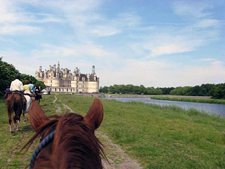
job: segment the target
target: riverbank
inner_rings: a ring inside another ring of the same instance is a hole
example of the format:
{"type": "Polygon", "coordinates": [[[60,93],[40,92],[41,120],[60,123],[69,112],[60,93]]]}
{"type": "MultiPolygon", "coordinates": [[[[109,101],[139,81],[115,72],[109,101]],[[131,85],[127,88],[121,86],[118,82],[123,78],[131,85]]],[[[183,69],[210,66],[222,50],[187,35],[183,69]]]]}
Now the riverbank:
{"type": "Polygon", "coordinates": [[[208,99],[194,98],[192,97],[188,98],[182,97],[184,98],[180,97],[167,97],[153,96],[155,97],[151,97],[151,99],[159,100],[163,100],[178,101],[193,102],[202,103],[206,103],[221,104],[225,104],[225,100],[217,99],[208,99]]]}
{"type": "Polygon", "coordinates": [[[82,94],[82,95],[94,97],[103,98],[149,98],[157,100],[162,100],[179,101],[191,102],[202,103],[206,103],[221,104],[225,104],[225,100],[217,99],[211,99],[211,97],[209,96],[187,96],[169,95],[144,95],[126,94],[82,94]]]}
{"type": "MultiPolygon", "coordinates": [[[[202,99],[207,100],[212,98],[209,96],[186,96],[170,95],[144,95],[128,94],[106,94],[102,93],[104,94],[100,93],[102,94],[97,94],[94,96],[102,97],[102,98],[106,97],[121,98],[145,98],[160,97],[176,98],[183,98],[198,99],[202,99]]],[[[91,95],[90,93],[89,95],[91,95]]]]}
{"type": "Polygon", "coordinates": [[[156,96],[164,97],[175,98],[188,98],[203,99],[211,99],[211,97],[209,96],[185,96],[169,95],[145,95],[129,94],[111,94],[101,93],[93,94],[85,93],[83,94],[77,94],[75,95],[80,95],[92,97],[97,97],[102,98],[107,97],[111,98],[109,97],[118,98],[150,98],[156,96]]]}

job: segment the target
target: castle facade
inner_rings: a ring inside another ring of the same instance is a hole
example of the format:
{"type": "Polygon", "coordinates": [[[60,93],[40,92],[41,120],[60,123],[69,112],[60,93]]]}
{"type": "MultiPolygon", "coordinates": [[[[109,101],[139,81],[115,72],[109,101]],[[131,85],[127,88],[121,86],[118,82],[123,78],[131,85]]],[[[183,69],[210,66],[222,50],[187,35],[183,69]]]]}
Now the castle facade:
{"type": "Polygon", "coordinates": [[[39,71],[35,71],[35,78],[40,81],[43,81],[49,91],[53,93],[98,93],[99,91],[99,79],[96,74],[95,71],[95,66],[92,66],[92,73],[88,74],[82,74],[78,68],[74,69],[73,73],[70,69],[64,68],[66,69],[60,68],[60,64],[58,62],[57,68],[55,64],[52,66],[50,65],[49,69],[44,71],[42,70],[42,66],[40,66],[39,71]]]}

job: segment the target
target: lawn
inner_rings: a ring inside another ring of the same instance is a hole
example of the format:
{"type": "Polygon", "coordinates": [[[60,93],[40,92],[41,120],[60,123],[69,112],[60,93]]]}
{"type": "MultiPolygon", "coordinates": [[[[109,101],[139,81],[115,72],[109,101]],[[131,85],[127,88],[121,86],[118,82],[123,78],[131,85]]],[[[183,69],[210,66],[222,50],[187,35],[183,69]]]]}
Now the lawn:
{"type": "MultiPolygon", "coordinates": [[[[157,105],[148,104],[136,102],[129,102],[125,103],[114,100],[107,100],[101,99],[104,107],[104,119],[102,124],[98,130],[102,132],[112,139],[115,143],[120,145],[130,157],[137,159],[140,164],[146,169],[155,168],[169,169],[182,168],[225,168],[225,161],[224,157],[225,147],[225,120],[205,113],[199,112],[194,109],[187,111],[174,106],[168,107],[161,107],[157,105]]],[[[34,133],[28,122],[26,125],[21,122],[21,131],[17,132],[13,135],[9,132],[8,118],[4,99],[0,98],[0,148],[0,168],[25,168],[29,163],[30,157],[35,145],[27,152],[18,153],[25,144],[34,133]]],[[[44,95],[41,104],[44,111],[47,115],[52,115],[59,109],[65,114],[65,110],[62,104],[64,103],[77,113],[85,115],[89,109],[95,97],[89,97],[73,95],[56,95],[58,99],[54,105],[53,102],[55,95],[44,95]]],[[[21,116],[21,121],[24,119],[21,116]]]]}

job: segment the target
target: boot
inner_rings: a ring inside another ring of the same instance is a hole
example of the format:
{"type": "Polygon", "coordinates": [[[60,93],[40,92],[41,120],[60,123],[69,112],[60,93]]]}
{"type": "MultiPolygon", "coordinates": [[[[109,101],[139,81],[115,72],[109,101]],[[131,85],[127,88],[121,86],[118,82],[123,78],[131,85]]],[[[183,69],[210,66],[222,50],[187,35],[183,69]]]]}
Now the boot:
{"type": "Polygon", "coordinates": [[[26,109],[26,103],[24,103],[23,106],[23,110],[25,113],[26,109]]]}
{"type": "Polygon", "coordinates": [[[25,97],[23,96],[22,95],[23,105],[23,110],[25,113],[26,109],[26,102],[27,102],[25,97]]]}

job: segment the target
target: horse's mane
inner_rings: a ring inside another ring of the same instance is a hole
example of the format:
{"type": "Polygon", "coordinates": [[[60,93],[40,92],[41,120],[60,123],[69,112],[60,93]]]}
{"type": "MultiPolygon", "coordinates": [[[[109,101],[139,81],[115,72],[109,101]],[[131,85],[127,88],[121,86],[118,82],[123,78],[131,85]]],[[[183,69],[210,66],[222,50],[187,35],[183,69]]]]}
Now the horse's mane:
{"type": "Polygon", "coordinates": [[[37,167],[46,166],[46,161],[51,161],[51,164],[48,164],[50,168],[67,168],[92,169],[96,168],[100,169],[102,168],[101,159],[99,155],[105,157],[102,147],[102,145],[91,130],[83,123],[83,117],[77,114],[73,113],[69,113],[62,116],[55,116],[54,119],[50,120],[42,125],[36,132],[36,133],[28,142],[24,147],[24,148],[31,145],[40,135],[42,139],[44,138],[53,131],[56,130],[56,133],[53,141],[49,147],[48,145],[45,149],[50,148],[51,157],[50,156],[51,160],[49,160],[49,157],[45,157],[45,152],[40,152],[39,156],[37,156],[39,164],[35,164],[35,168],[37,167]]]}

